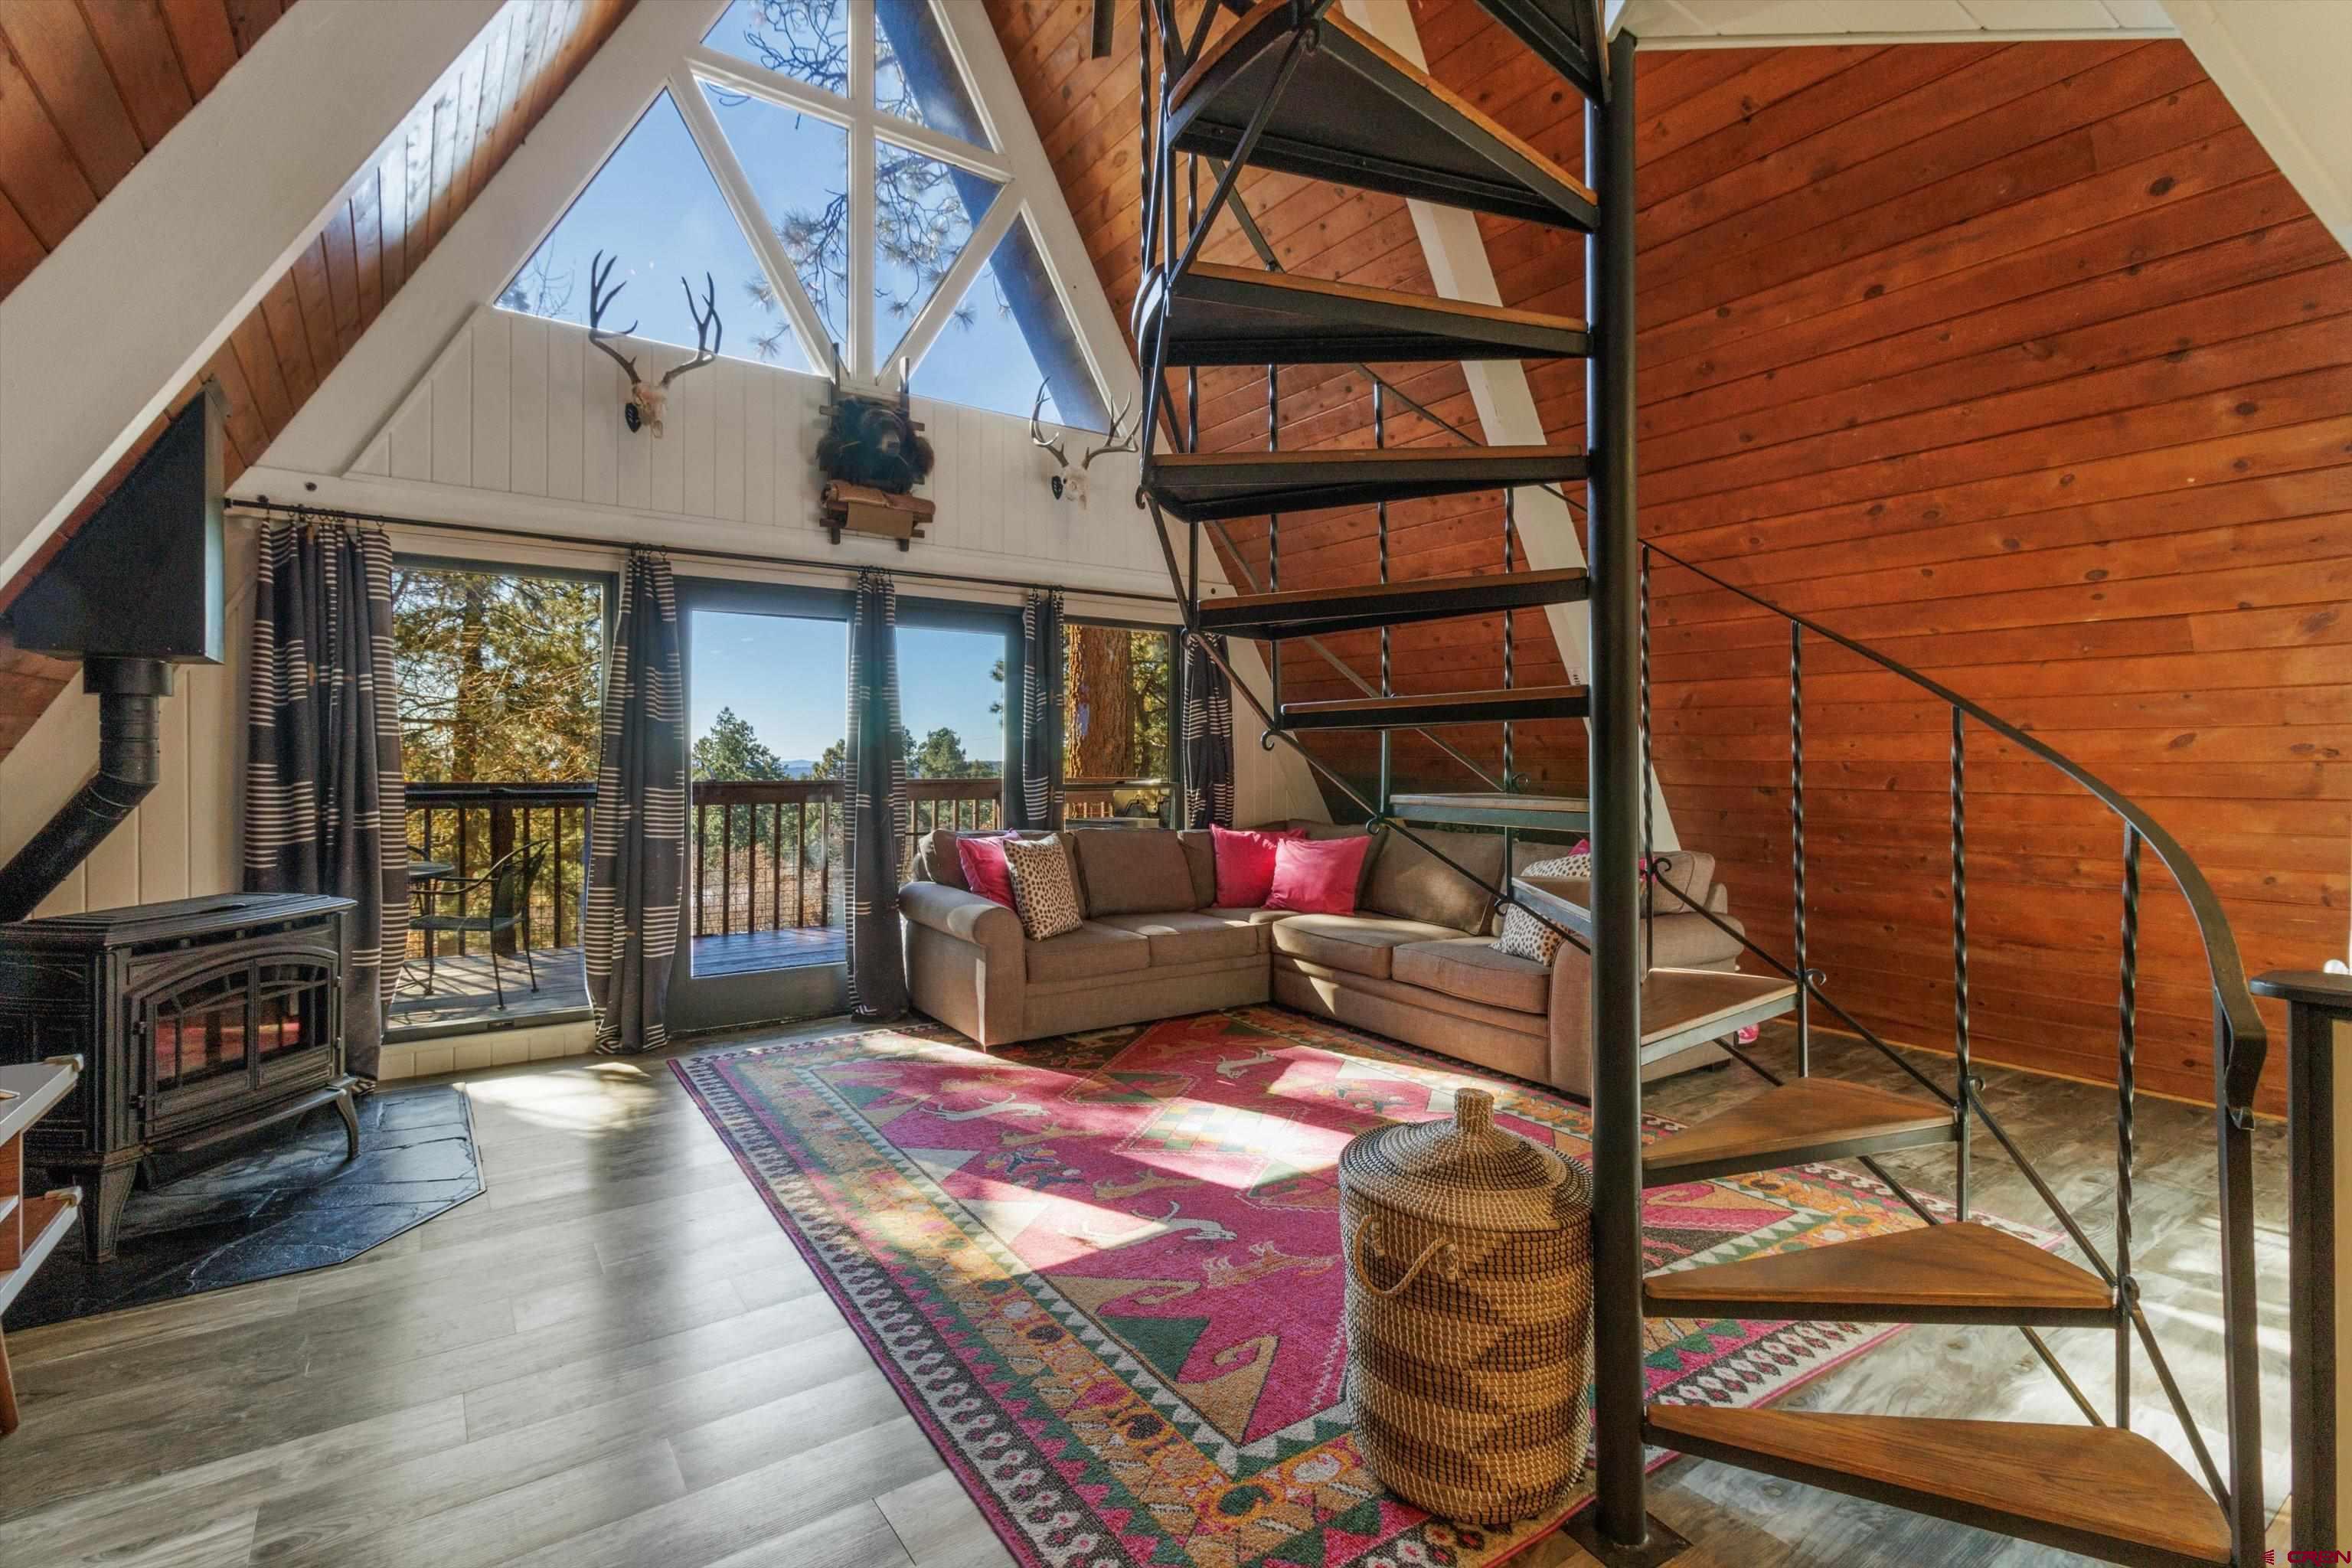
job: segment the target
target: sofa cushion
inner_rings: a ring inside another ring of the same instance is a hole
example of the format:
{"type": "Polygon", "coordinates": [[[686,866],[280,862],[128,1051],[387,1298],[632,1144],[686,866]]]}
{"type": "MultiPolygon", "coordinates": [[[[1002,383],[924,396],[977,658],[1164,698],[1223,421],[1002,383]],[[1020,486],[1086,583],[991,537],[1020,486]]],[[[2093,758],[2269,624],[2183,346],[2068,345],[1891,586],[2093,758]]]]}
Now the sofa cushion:
{"type": "Polygon", "coordinates": [[[1246,919],[1249,910],[1232,915],[1186,910],[1107,916],[1096,922],[1144,936],[1150,946],[1150,963],[1156,967],[1211,961],[1257,957],[1268,952],[1265,928],[1246,919]]]}
{"type": "Polygon", "coordinates": [[[1215,902],[1216,887],[1213,834],[1208,828],[1181,830],[1176,837],[1185,854],[1193,886],[1193,909],[1203,909],[1215,902]]]}
{"type": "Polygon", "coordinates": [[[1295,911],[1273,910],[1258,907],[1211,906],[1199,912],[1208,915],[1241,921],[1246,923],[1260,925],[1271,924],[1292,918],[1295,911]]]}
{"type": "MultiPolygon", "coordinates": [[[[1554,961],[1565,939],[1559,931],[1516,903],[1503,908],[1500,931],[1492,946],[1500,954],[1549,966],[1554,961]]],[[[1532,863],[1520,871],[1521,876],[1563,879],[1590,874],[1590,855],[1579,853],[1532,863]]],[[[1579,882],[1580,887],[1589,888],[1589,880],[1579,882]]]]}
{"type": "MultiPolygon", "coordinates": [[[[1654,930],[1649,963],[1658,967],[1676,968],[1703,967],[1736,958],[1741,951],[1740,941],[1696,913],[1670,916],[1661,913],[1654,922],[1643,922],[1654,930]]],[[[1727,922],[1738,930],[1739,923],[1726,916],[1727,922]]]]}
{"type": "Polygon", "coordinates": [[[1195,907],[1194,886],[1187,857],[1175,833],[1164,828],[1091,828],[1073,831],[1066,836],[1075,849],[1084,886],[1088,916],[1192,910],[1195,907]]]}
{"type": "Polygon", "coordinates": [[[1255,907],[1263,905],[1271,887],[1277,843],[1297,835],[1284,829],[1234,831],[1213,826],[1210,828],[1214,866],[1214,902],[1226,907],[1255,907]]]}
{"type": "Polygon", "coordinates": [[[1486,939],[1475,936],[1403,945],[1394,951],[1392,973],[1395,981],[1466,1000],[1520,1012],[1541,1015],[1548,1011],[1551,979],[1549,965],[1497,951],[1486,939]]]}
{"type": "Polygon", "coordinates": [[[960,836],[952,841],[964,888],[1010,909],[1015,905],[1003,838],[976,836],[960,836]]]}
{"type": "Polygon", "coordinates": [[[954,828],[936,827],[919,837],[912,869],[913,879],[932,881],[962,890],[970,890],[970,884],[961,868],[956,846],[959,836],[954,828]]]}
{"type": "Polygon", "coordinates": [[[1334,969],[1387,978],[1391,974],[1392,950],[1411,943],[1447,940],[1462,934],[1451,928],[1381,916],[1297,913],[1270,927],[1275,950],[1334,969]]]}
{"type": "Polygon", "coordinates": [[[1478,880],[1464,876],[1402,831],[1386,832],[1367,883],[1362,908],[1397,917],[1450,927],[1460,932],[1481,931],[1494,904],[1493,889],[1502,870],[1504,840],[1500,835],[1419,830],[1447,857],[1472,873],[1478,880]]]}
{"type": "Polygon", "coordinates": [[[1026,973],[1031,982],[1050,982],[1100,978],[1146,969],[1150,963],[1150,942],[1139,933],[1088,921],[1064,934],[1026,943],[1026,973]]]}
{"type": "Polygon", "coordinates": [[[1266,909],[1319,913],[1354,913],[1359,908],[1366,858],[1375,846],[1370,837],[1360,837],[1323,840],[1286,838],[1277,841],[1273,879],[1264,903],[1266,909]]]}
{"type": "Polygon", "coordinates": [[[1007,840],[1007,863],[1015,897],[1015,907],[1030,941],[1045,942],[1076,929],[1084,921],[1086,911],[1078,889],[1074,860],[1066,845],[1055,836],[1038,840],[1007,840]]]}

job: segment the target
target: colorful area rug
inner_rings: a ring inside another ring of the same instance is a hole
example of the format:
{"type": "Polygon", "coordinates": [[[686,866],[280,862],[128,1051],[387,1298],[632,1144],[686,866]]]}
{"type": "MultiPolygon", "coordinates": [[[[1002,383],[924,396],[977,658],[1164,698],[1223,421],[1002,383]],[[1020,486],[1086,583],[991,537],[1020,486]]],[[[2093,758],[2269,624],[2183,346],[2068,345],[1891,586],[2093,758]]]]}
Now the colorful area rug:
{"type": "MultiPolygon", "coordinates": [[[[990,1055],[945,1029],[892,1029],[677,1059],[672,1065],[755,1180],[920,1423],[1024,1568],[1488,1568],[1552,1531],[1590,1496],[1582,1492],[1555,1516],[1492,1529],[1439,1521],[1386,1493],[1360,1459],[1347,1405],[1336,1161],[1348,1140],[1384,1122],[1447,1117],[1461,1086],[1495,1089],[1499,1122],[1581,1160],[1588,1154],[1589,1112],[1561,1097],[1270,1005],[1058,1038],[990,1055]]],[[[1916,1224],[1889,1192],[1864,1178],[1816,1167],[1651,1191],[1644,1228],[1648,1268],[1841,1241],[1916,1224]]],[[[1897,1331],[1849,1325],[1706,1320],[1648,1324],[1650,1394],[1666,1401],[1752,1407],[1784,1394],[1897,1331]]]]}

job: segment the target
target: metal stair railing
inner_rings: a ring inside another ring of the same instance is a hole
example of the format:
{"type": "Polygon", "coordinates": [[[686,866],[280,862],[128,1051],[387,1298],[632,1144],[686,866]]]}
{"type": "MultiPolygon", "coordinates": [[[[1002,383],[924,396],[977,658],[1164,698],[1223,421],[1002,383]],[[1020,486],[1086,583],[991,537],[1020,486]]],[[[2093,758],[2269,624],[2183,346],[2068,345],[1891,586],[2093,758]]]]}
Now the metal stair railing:
{"type": "MultiPolygon", "coordinates": [[[[1608,501],[1610,542],[1633,545],[1629,569],[1595,558],[1593,694],[1596,844],[1603,839],[1605,804],[1622,837],[1638,837],[1650,870],[1637,913],[1654,921],[1660,887],[1797,986],[1797,1074],[1811,1074],[1814,1005],[1884,1055],[1955,1116],[1957,1215],[1970,1213],[1970,1131],[1980,1121],[2115,1295],[2116,1426],[2129,1428],[2134,1342],[2141,1347],[2231,1527],[2236,1563],[2252,1563],[2264,1533],[2250,1148],[2253,1102],[2268,1045],[2232,933],[2210,883],[2179,844],[2139,805],[2053,748],[1932,679],[1630,531],[1633,440],[1593,410],[1631,405],[1629,345],[1596,334],[1588,422],[1596,458],[1592,494],[1608,501]],[[2111,1265],[1985,1100],[1974,1066],[1968,1009],[1967,745],[1971,722],[2058,771],[2123,821],[2115,1262],[2111,1265]],[[1954,1084],[1947,1089],[1831,996],[1809,959],[1804,686],[1807,634],[1890,672],[1944,703],[1952,716],[1948,793],[1954,981],[1954,1084]],[[1790,800],[1794,963],[1786,963],[1664,879],[1672,858],[1655,856],[1651,594],[1656,562],[1667,562],[1790,625],[1790,800]],[[2185,898],[2202,939],[2212,1000],[2228,1450],[2218,1464],[2141,1306],[2131,1248],[2141,850],[2152,849],[2185,898]],[[1624,791],[1601,789],[1603,668],[1623,642],[1633,677],[1616,664],[1633,725],[1611,721],[1633,752],[1644,799],[1636,812],[1624,791]],[[1631,598],[1602,601],[1628,574],[1638,580],[1631,598]]],[[[1207,4],[1187,45],[1170,0],[1150,0],[1138,16],[1143,94],[1141,271],[1150,278],[1156,248],[1164,289],[1197,258],[1219,214],[1230,211],[1270,272],[1283,268],[1241,199],[1236,182],[1298,63],[1316,46],[1316,23],[1330,0],[1293,0],[1295,29],[1265,94],[1200,203],[1197,156],[1187,155],[1187,205],[1181,235],[1175,214],[1173,144],[1151,130],[1165,123],[1172,84],[1205,45],[1217,5],[1207,4]],[[1156,112],[1150,60],[1154,16],[1162,45],[1156,112]]],[[[1460,875],[1473,876],[1442,848],[1389,816],[1388,735],[1384,731],[1378,802],[1369,800],[1280,725],[1280,646],[1271,662],[1276,706],[1268,710],[1198,627],[1201,521],[1191,520],[1185,571],[1159,504],[1150,504],[1153,527],[1193,646],[1221,668],[1265,727],[1262,744],[1286,743],[1379,830],[1400,831],[1460,875]]],[[[1611,1442],[1603,1430],[1600,1536],[1621,1546],[1643,1539],[1639,1440],[1611,1442]]],[[[1617,69],[1609,110],[1588,121],[1588,147],[1618,161],[1599,185],[1603,203],[1631,189],[1630,126],[1630,69],[1617,69]]],[[[1598,1012],[1638,1025],[1638,966],[1626,945],[1603,938],[1593,965],[1598,1012]],[[1601,994],[1631,980],[1634,998],[1601,994]]],[[[1162,307],[1145,354],[1146,465],[1166,405],[1170,307],[1162,307]]],[[[1631,1147],[1632,1169],[1597,1169],[1597,1207],[1639,1216],[1638,1145],[1612,1138],[1619,1165],[1631,1147]]],[[[1354,366],[1371,382],[1376,445],[1384,445],[1390,398],[1469,446],[1480,443],[1371,370],[1354,366]]],[[[1641,1408],[1637,1363],[1601,1347],[1603,1412],[1641,1408]]],[[[1630,229],[1598,241],[1591,287],[1630,292],[1630,229]]],[[[2037,1332],[2027,1340],[2092,1425],[2106,1423],[2037,1332]]],[[[1927,1224],[1948,1223],[1873,1157],[1859,1161],[1927,1224]]],[[[1179,450],[1198,450],[1198,371],[1188,367],[1184,428],[1167,432],[1179,450]]],[[[1515,894],[1507,854],[1500,895],[1589,953],[1595,946],[1515,894]]],[[[1504,569],[1524,555],[1512,490],[1504,490],[1504,569]]],[[[1639,1081],[1598,1085],[1594,1103],[1639,1105],[1639,1081]]],[[[1609,1268],[1639,1306],[1638,1218],[1633,1256],[1609,1268]]],[[[1278,367],[1268,365],[1269,444],[1279,440],[1278,367]]],[[[1374,687],[1316,639],[1303,639],[1367,694],[1374,687]]],[[[1391,569],[1384,504],[1376,510],[1382,581],[1391,569]]],[[[1785,1080],[1731,1042],[1732,1056],[1774,1085],[1785,1080]]],[[[1512,735],[1505,726],[1501,790],[1514,789],[1512,735]]],[[[1515,676],[1507,611],[1503,656],[1507,686],[1515,676]]],[[[1278,571],[1278,523],[1269,521],[1269,572],[1278,571]]],[[[1596,930],[1606,922],[1609,889],[1596,884],[1596,930]]],[[[1562,486],[1544,485],[1575,512],[1594,520],[1562,486]]],[[[1495,785],[1469,758],[1431,735],[1447,753],[1495,785]]],[[[1616,312],[1593,309],[1587,326],[1605,331],[1616,312]]],[[[1228,557],[1243,562],[1230,532],[1214,523],[1228,557]]],[[[1391,690],[1385,633],[1380,692],[1391,690]]]]}

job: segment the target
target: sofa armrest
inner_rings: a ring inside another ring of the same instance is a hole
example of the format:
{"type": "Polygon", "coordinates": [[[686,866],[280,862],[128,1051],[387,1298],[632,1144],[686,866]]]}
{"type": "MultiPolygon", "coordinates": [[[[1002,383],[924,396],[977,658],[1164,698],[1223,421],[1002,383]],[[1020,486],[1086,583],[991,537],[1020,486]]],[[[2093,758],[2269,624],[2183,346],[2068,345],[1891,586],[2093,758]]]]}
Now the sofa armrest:
{"type": "Polygon", "coordinates": [[[908,919],[939,931],[989,950],[992,956],[1006,956],[1020,964],[1024,929],[1016,911],[982,895],[928,880],[905,884],[899,890],[899,910],[908,919]]]}

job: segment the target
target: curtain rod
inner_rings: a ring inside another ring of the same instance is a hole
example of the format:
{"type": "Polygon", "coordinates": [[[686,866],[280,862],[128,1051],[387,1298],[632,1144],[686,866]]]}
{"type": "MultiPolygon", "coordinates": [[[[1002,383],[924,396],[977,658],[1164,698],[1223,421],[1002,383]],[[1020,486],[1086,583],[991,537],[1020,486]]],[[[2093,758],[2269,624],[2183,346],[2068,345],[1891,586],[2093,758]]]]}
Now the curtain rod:
{"type": "MultiPolygon", "coordinates": [[[[249,511],[332,519],[374,524],[441,530],[526,542],[562,543],[607,551],[622,551],[640,547],[610,539],[367,512],[339,506],[278,502],[264,495],[254,499],[226,497],[225,506],[249,511]]],[[[1104,588],[1084,587],[916,568],[874,567],[899,576],[932,581],[1028,589],[1048,588],[1072,595],[1132,600],[1159,605],[1174,605],[1173,595],[1104,588]]],[[[751,564],[849,573],[869,569],[866,563],[850,563],[690,546],[645,545],[666,554],[751,564]]]]}

